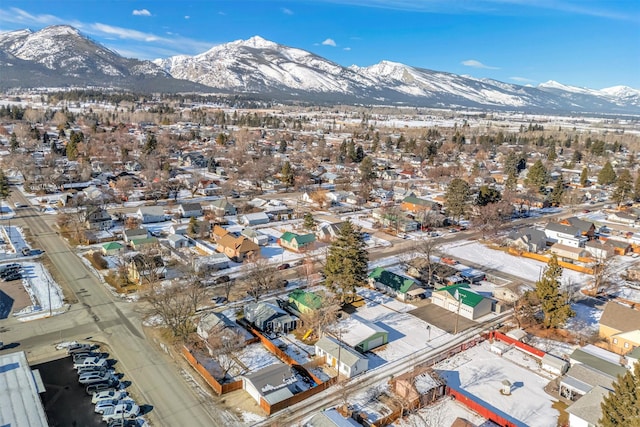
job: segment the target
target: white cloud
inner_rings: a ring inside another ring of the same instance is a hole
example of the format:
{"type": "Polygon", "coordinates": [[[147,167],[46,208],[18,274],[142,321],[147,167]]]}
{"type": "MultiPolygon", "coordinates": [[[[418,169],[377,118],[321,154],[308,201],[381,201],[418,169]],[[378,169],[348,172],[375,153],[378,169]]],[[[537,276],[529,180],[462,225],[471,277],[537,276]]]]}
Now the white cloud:
{"type": "Polygon", "coordinates": [[[515,77],[509,77],[509,79],[515,81],[519,83],[531,83],[535,82],[535,80],[523,77],[513,76],[515,77]]]}
{"type": "Polygon", "coordinates": [[[190,18],[190,16],[189,15],[185,15],[184,18],[185,20],[189,20],[190,18]]]}
{"type": "Polygon", "coordinates": [[[285,8],[283,8],[281,9],[284,14],[289,15],[293,15],[294,13],[291,9],[285,8]]]}
{"type": "Polygon", "coordinates": [[[132,15],[137,16],[151,16],[151,12],[149,10],[145,9],[141,9],[139,10],[135,9],[132,11],[132,15]]]}
{"type": "Polygon", "coordinates": [[[470,59],[468,60],[462,61],[461,64],[469,67],[485,69],[490,69],[495,70],[500,68],[486,65],[479,61],[474,59],[470,59]]]}
{"type": "Polygon", "coordinates": [[[337,46],[336,42],[332,39],[331,38],[327,38],[321,43],[322,45],[335,47],[337,46]]]}
{"type": "Polygon", "coordinates": [[[351,47],[346,47],[342,49],[345,51],[351,51],[351,47]]]}

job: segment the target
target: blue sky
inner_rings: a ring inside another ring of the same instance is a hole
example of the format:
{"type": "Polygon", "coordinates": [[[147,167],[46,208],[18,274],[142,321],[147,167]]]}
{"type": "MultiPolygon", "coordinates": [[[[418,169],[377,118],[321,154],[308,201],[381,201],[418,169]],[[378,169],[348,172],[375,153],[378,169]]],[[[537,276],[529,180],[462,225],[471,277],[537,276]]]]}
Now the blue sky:
{"type": "Polygon", "coordinates": [[[179,54],[198,54],[218,44],[258,35],[278,43],[311,51],[343,65],[369,66],[384,59],[435,70],[496,79],[505,82],[534,85],[551,79],[565,84],[599,89],[616,85],[625,85],[640,89],[640,0],[305,0],[281,1],[259,0],[165,0],[146,1],[120,0],[0,1],[0,31],[28,28],[38,30],[48,25],[67,24],[75,26],[86,35],[125,56],[151,59],[179,54]]]}

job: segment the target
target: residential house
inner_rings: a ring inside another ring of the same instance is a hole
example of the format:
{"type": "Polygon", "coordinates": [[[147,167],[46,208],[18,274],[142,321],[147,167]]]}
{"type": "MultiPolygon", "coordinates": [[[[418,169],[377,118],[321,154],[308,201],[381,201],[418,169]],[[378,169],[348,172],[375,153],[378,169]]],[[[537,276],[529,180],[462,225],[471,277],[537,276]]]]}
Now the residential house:
{"type": "Polygon", "coordinates": [[[129,243],[132,249],[138,251],[136,250],[140,250],[145,247],[154,247],[158,245],[159,243],[157,238],[155,237],[145,237],[147,238],[132,239],[129,243]]]}
{"type": "Polygon", "coordinates": [[[629,225],[633,225],[637,221],[637,217],[635,215],[620,211],[615,211],[607,216],[607,220],[613,222],[629,225]]]}
{"type": "Polygon", "coordinates": [[[187,218],[198,217],[203,215],[202,206],[198,203],[183,203],[178,206],[178,211],[182,218],[187,218]]]}
{"type": "Polygon", "coordinates": [[[569,414],[569,425],[572,427],[591,427],[600,425],[599,421],[602,417],[602,411],[601,404],[605,397],[610,393],[609,389],[600,386],[596,386],[570,406],[566,410],[569,414]]]}
{"type": "Polygon", "coordinates": [[[146,255],[136,254],[129,259],[127,266],[128,279],[132,282],[138,284],[146,283],[152,281],[163,278],[166,272],[166,268],[163,260],[160,255],[146,255]]]}
{"type": "Polygon", "coordinates": [[[322,300],[321,296],[316,293],[302,290],[300,289],[296,289],[290,293],[289,292],[288,298],[289,304],[295,308],[295,310],[302,314],[310,313],[321,308],[322,304],[322,300]]]}
{"type": "Polygon", "coordinates": [[[546,250],[547,244],[547,236],[544,231],[529,227],[516,231],[509,234],[507,238],[508,245],[523,251],[535,253],[546,250]]]}
{"type": "Polygon", "coordinates": [[[624,375],[626,372],[626,368],[621,365],[621,359],[620,355],[614,353],[590,344],[583,347],[575,349],[569,356],[569,360],[572,366],[579,364],[585,365],[593,369],[614,379],[619,375],[624,375]]]}
{"type": "Polygon", "coordinates": [[[361,427],[361,424],[357,423],[353,418],[347,417],[346,418],[335,409],[328,409],[316,413],[309,420],[305,422],[304,427],[361,427]]]}
{"type": "Polygon", "coordinates": [[[110,214],[104,209],[100,207],[96,207],[94,208],[88,208],[85,217],[85,227],[90,230],[108,230],[112,225],[112,219],[110,214]]]}
{"type": "Polygon", "coordinates": [[[211,235],[212,239],[216,242],[219,242],[221,238],[229,234],[229,231],[219,225],[215,225],[212,230],[211,235]]]}
{"type": "Polygon", "coordinates": [[[369,285],[373,288],[378,289],[391,294],[403,301],[409,300],[423,294],[424,290],[413,280],[384,269],[381,267],[377,267],[368,276],[369,285]]]}
{"type": "Polygon", "coordinates": [[[260,247],[255,243],[243,236],[236,237],[232,234],[229,233],[220,238],[217,242],[216,251],[223,253],[232,260],[236,262],[242,262],[246,257],[260,253],[260,247]]]}
{"type": "Polygon", "coordinates": [[[414,214],[419,213],[423,213],[427,211],[440,211],[441,207],[437,202],[432,201],[420,198],[413,196],[409,196],[404,198],[400,206],[401,209],[405,211],[410,212],[414,214]]]}
{"type": "Polygon", "coordinates": [[[564,219],[559,223],[566,225],[574,227],[580,230],[581,235],[586,237],[590,240],[594,238],[595,232],[595,226],[593,222],[584,220],[577,217],[572,217],[564,219]]]}
{"type": "Polygon", "coordinates": [[[245,337],[245,341],[251,341],[254,337],[251,333],[226,316],[222,313],[214,312],[208,312],[200,318],[197,324],[196,333],[204,340],[208,340],[210,333],[218,333],[223,330],[228,330],[245,337]]]}
{"type": "Polygon", "coordinates": [[[607,239],[607,243],[613,247],[615,253],[619,255],[625,255],[632,251],[632,247],[628,242],[612,238],[608,238],[610,239],[607,239]]]}
{"type": "Polygon", "coordinates": [[[575,401],[589,392],[593,388],[597,386],[611,388],[616,378],[604,373],[585,364],[578,363],[571,366],[565,374],[560,378],[559,387],[559,394],[563,397],[570,400],[575,401]]]}
{"type": "Polygon", "coordinates": [[[101,251],[103,255],[107,256],[111,256],[120,254],[124,251],[125,247],[125,246],[120,243],[116,242],[109,242],[102,245],[101,251]]]}
{"type": "Polygon", "coordinates": [[[473,320],[477,319],[491,312],[492,306],[492,300],[481,295],[470,289],[468,284],[464,283],[447,286],[432,293],[431,302],[436,305],[446,309],[468,319],[473,320]]]}
{"type": "Polygon", "coordinates": [[[340,223],[323,223],[317,226],[316,234],[318,238],[318,240],[323,241],[333,241],[339,236],[341,227],[343,223],[339,222],[340,223]]]}
{"type": "Polygon", "coordinates": [[[349,378],[353,377],[368,370],[368,358],[345,344],[332,337],[326,336],[322,336],[315,344],[315,352],[316,356],[323,358],[326,364],[337,369],[339,373],[349,378]]]}
{"type": "Polygon", "coordinates": [[[309,387],[301,383],[293,368],[281,362],[277,362],[255,372],[248,374],[242,376],[243,388],[260,406],[262,400],[270,405],[274,405],[295,395],[309,387]]]}
{"type": "Polygon", "coordinates": [[[311,248],[315,240],[315,235],[312,233],[301,235],[287,231],[280,236],[278,242],[282,248],[296,252],[300,252],[311,248]]]}
{"type": "Polygon", "coordinates": [[[589,240],[585,245],[585,249],[591,256],[597,260],[604,260],[609,258],[615,254],[615,248],[611,244],[607,242],[603,242],[599,240],[589,240]]]}
{"type": "Polygon", "coordinates": [[[189,224],[185,223],[173,223],[169,228],[168,233],[171,235],[187,235],[189,226],[189,224]]]}
{"type": "Polygon", "coordinates": [[[607,303],[600,319],[599,335],[607,341],[611,350],[619,354],[625,354],[640,346],[640,311],[621,304],[613,302],[607,303]]]}
{"type": "Polygon", "coordinates": [[[249,303],[244,306],[244,315],[246,320],[252,324],[258,329],[264,332],[274,332],[287,333],[296,329],[298,323],[298,319],[281,308],[276,301],[271,300],[270,302],[266,302],[249,303]]]}
{"type": "Polygon", "coordinates": [[[124,231],[124,241],[129,244],[132,240],[137,239],[147,238],[148,236],[148,230],[143,228],[138,228],[134,229],[128,229],[124,231]]]}
{"type": "Polygon", "coordinates": [[[240,223],[248,226],[253,226],[257,225],[268,224],[270,220],[269,216],[264,212],[259,212],[255,213],[251,213],[242,215],[238,218],[240,223]]]}
{"type": "Polygon", "coordinates": [[[137,218],[144,224],[161,222],[165,221],[165,216],[164,209],[160,206],[144,206],[139,208],[136,214],[137,218]]]}
{"type": "Polygon", "coordinates": [[[237,208],[230,202],[226,198],[222,198],[211,202],[206,208],[214,213],[217,217],[221,217],[231,215],[237,215],[237,208]]]}
{"type": "Polygon", "coordinates": [[[554,243],[559,243],[563,245],[574,247],[583,247],[588,239],[582,236],[582,232],[579,228],[562,224],[555,222],[549,222],[544,230],[549,242],[554,243]]]}
{"type": "Polygon", "coordinates": [[[264,246],[268,244],[270,239],[268,235],[262,233],[249,227],[247,227],[242,230],[241,235],[244,236],[253,242],[260,246],[264,246]]]}
{"type": "Polygon", "coordinates": [[[388,331],[372,322],[366,320],[354,314],[348,319],[340,323],[340,328],[344,330],[338,338],[344,343],[348,344],[352,348],[362,353],[369,351],[388,343],[388,331]]]}

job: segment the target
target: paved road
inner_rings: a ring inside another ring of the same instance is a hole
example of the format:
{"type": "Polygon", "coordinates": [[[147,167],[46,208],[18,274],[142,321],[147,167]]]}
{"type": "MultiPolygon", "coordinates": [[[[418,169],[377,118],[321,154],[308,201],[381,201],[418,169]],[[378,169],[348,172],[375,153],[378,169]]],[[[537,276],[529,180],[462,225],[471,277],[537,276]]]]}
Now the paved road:
{"type": "MultiPolygon", "coordinates": [[[[202,397],[182,378],[174,362],[144,337],[139,313],[133,304],[118,301],[70,249],[65,242],[51,227],[51,222],[55,220],[55,216],[39,215],[34,208],[19,210],[19,217],[12,220],[12,224],[20,225],[30,232],[38,247],[44,250],[58,271],[58,280],[65,283],[73,293],[72,298],[78,301],[72,304],[69,312],[47,319],[25,322],[19,322],[14,319],[3,320],[3,342],[20,344],[14,349],[25,350],[33,359],[42,354],[42,348],[50,348],[57,342],[90,337],[97,341],[106,342],[113,357],[118,360],[117,368],[131,380],[139,392],[142,404],[150,404],[154,408],[150,416],[155,425],[170,426],[186,425],[191,426],[229,426],[228,414],[215,408],[211,400],[202,397]]],[[[14,193],[12,199],[26,202],[22,195],[14,193]]]]}

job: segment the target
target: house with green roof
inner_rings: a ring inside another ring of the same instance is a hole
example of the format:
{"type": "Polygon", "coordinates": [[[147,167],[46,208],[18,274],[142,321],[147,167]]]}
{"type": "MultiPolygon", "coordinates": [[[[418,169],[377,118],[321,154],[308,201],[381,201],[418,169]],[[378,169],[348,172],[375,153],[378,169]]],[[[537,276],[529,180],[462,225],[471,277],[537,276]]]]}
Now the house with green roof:
{"type": "Polygon", "coordinates": [[[312,233],[301,235],[291,232],[287,231],[280,237],[279,242],[280,246],[284,248],[295,252],[299,252],[308,249],[312,246],[316,239],[314,234],[312,233]]]}
{"type": "Polygon", "coordinates": [[[322,304],[322,300],[321,296],[313,292],[310,292],[299,289],[297,289],[288,294],[288,299],[289,303],[294,306],[297,311],[303,314],[307,313],[312,312],[320,308],[322,304]]]}
{"type": "Polygon", "coordinates": [[[368,278],[369,284],[371,287],[392,295],[403,301],[406,301],[418,297],[424,293],[424,289],[418,286],[415,281],[387,270],[381,267],[377,267],[369,274],[368,278]]]}
{"type": "Polygon", "coordinates": [[[102,245],[101,252],[106,256],[119,254],[123,252],[125,247],[121,243],[115,242],[109,242],[102,245]]]}
{"type": "Polygon", "coordinates": [[[444,287],[432,293],[431,302],[436,305],[455,313],[458,313],[467,319],[474,320],[487,314],[491,313],[492,305],[493,300],[473,291],[466,282],[461,284],[456,284],[444,287]]]}

